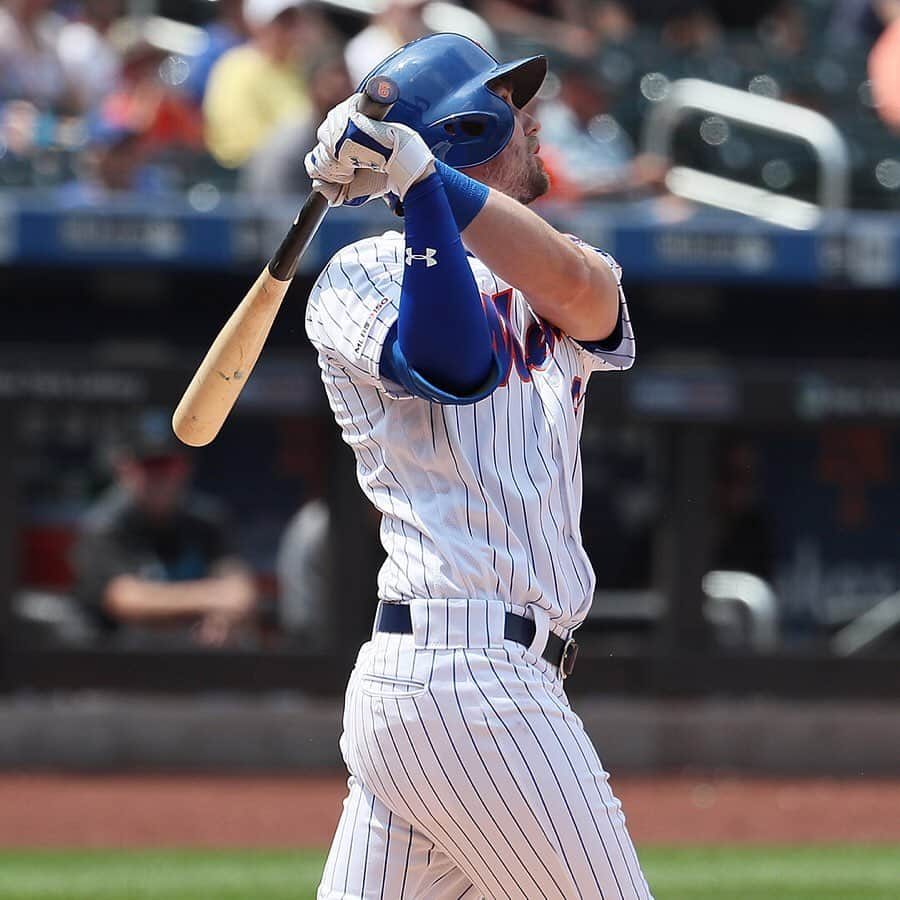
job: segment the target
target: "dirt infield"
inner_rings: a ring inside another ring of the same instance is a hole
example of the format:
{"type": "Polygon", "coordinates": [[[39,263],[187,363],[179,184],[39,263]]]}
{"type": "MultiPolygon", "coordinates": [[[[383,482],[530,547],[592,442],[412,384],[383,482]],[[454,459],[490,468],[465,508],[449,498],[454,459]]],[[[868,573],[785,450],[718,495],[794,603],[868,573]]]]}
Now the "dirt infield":
{"type": "MultiPolygon", "coordinates": [[[[0,847],[325,847],[330,840],[346,785],[340,775],[304,775],[277,777],[166,775],[81,776],[0,774],[0,847]]],[[[622,801],[637,843],[670,844],[864,842],[900,842],[900,780],[758,779],[690,776],[622,777],[612,782],[622,801]]]]}

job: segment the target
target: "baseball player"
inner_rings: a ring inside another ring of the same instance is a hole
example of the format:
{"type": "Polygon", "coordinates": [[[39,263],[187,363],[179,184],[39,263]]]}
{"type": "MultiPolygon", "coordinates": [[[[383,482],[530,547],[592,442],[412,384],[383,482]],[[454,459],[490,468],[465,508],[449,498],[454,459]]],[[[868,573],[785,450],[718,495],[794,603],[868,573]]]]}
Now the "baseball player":
{"type": "Polygon", "coordinates": [[[305,164],[315,186],[335,206],[384,197],[404,214],[404,229],[348,245],[329,262],[311,292],[306,320],[334,416],[356,456],[359,485],[382,515],[381,538],[388,556],[378,578],[379,603],[372,640],[361,648],[347,691],[341,747],[350,774],[349,791],[319,889],[319,898],[591,898],[645,900],[650,896],[620,809],[597,755],[563,690],[577,650],[571,636],[589,610],[595,579],[579,534],[581,479],[579,444],[585,390],[592,372],[626,370],[634,360],[634,343],[617,265],[609,256],[556,231],[526,207],[549,187],[538,153],[538,124],[523,108],[539,89],[548,66],[543,55],[501,65],[478,45],[458,35],[438,34],[405,45],[373,71],[396,81],[400,97],[382,123],[360,115],[357,94],[330,111],[305,164]]]}

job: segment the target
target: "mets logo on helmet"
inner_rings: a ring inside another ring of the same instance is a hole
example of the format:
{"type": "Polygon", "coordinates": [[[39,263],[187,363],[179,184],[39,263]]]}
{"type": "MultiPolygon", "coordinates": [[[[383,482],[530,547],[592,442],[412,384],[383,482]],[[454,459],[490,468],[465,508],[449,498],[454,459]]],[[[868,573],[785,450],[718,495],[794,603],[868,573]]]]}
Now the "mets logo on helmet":
{"type": "Polygon", "coordinates": [[[415,254],[412,248],[407,247],[405,260],[406,264],[411,266],[414,260],[424,260],[427,268],[437,265],[436,252],[436,248],[426,248],[424,254],[415,254]]]}

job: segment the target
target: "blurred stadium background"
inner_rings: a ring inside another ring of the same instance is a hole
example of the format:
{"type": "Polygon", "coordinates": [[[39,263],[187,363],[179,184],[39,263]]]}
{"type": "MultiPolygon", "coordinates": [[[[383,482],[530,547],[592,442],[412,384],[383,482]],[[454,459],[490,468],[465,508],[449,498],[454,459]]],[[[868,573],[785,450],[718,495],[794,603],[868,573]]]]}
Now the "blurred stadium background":
{"type": "Polygon", "coordinates": [[[746,5],[686,0],[477,0],[464,4],[408,0],[246,1],[193,0],[8,0],[0,3],[0,292],[7,315],[0,336],[0,893],[3,898],[311,897],[342,794],[339,738],[341,690],[373,612],[378,533],[357,494],[350,454],[337,440],[303,328],[303,295],[335,248],[397,221],[377,206],[331,213],[303,265],[259,366],[219,439],[203,451],[178,451],[170,443],[167,419],[210,340],[278,242],[306,189],[301,161],[319,117],[391,46],[434,29],[466,32],[505,58],[545,50],[553,69],[536,107],[554,188],[540,209],[553,223],[611,251],[621,263],[639,338],[639,365],[624,377],[596,377],[585,417],[583,530],[599,579],[570,691],[623,800],[658,898],[884,898],[900,896],[900,305],[900,2],[775,0],[746,5]],[[141,471],[153,490],[191,484],[216,505],[214,546],[196,568],[156,547],[159,560],[109,567],[110,546],[85,539],[111,484],[141,471]],[[135,583],[230,578],[231,607],[163,621],[108,599],[103,578],[129,575],[135,583]]]}

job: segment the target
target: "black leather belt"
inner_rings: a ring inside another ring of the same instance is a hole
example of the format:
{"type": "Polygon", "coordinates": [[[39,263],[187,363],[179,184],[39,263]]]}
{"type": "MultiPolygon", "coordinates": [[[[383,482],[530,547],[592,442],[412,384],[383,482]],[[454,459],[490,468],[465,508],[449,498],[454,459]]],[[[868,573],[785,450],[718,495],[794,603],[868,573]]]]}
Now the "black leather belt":
{"type": "MultiPolygon", "coordinates": [[[[566,641],[551,631],[541,657],[559,670],[563,678],[568,677],[572,672],[577,654],[578,646],[572,637],[566,641]]],[[[376,632],[388,633],[411,634],[413,630],[409,605],[400,603],[379,603],[375,627],[376,632]]],[[[505,616],[504,638],[529,647],[534,640],[536,628],[534,620],[506,611],[505,616]]]]}

